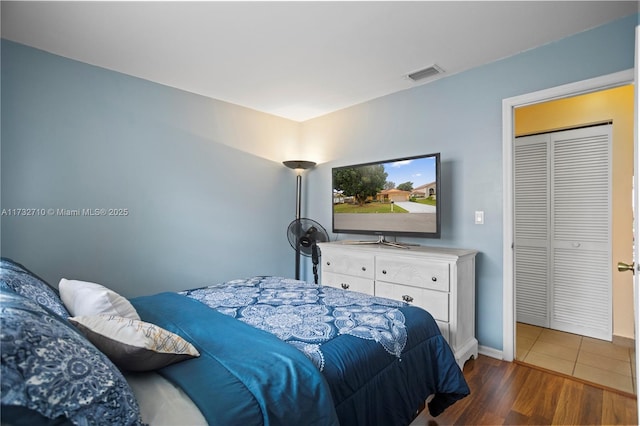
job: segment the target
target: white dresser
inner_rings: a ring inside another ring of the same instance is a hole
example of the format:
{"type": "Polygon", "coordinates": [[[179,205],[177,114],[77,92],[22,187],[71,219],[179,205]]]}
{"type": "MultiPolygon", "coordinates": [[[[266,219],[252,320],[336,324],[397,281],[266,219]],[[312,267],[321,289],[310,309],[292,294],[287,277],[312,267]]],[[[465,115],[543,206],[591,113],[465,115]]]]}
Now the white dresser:
{"type": "Polygon", "coordinates": [[[474,250],[412,246],[406,249],[379,245],[363,245],[346,242],[319,243],[321,251],[321,284],[356,291],[387,298],[402,300],[425,309],[434,317],[443,335],[454,352],[456,360],[461,368],[470,357],[478,358],[478,343],[475,337],[475,257],[478,252],[474,250]]]}

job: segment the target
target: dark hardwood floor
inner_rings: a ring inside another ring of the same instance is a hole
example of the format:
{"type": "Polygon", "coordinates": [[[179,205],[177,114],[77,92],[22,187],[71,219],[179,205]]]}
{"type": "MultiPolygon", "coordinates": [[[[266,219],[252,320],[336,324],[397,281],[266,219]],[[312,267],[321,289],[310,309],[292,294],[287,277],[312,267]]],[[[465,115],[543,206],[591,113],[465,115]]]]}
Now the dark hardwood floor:
{"type": "Polygon", "coordinates": [[[571,378],[557,375],[521,364],[506,362],[480,355],[477,360],[470,360],[465,365],[464,374],[471,390],[471,395],[459,401],[436,418],[430,416],[424,409],[410,426],[427,425],[431,426],[444,425],[633,425],[637,424],[637,406],[635,398],[613,391],[598,388],[571,378]]]}

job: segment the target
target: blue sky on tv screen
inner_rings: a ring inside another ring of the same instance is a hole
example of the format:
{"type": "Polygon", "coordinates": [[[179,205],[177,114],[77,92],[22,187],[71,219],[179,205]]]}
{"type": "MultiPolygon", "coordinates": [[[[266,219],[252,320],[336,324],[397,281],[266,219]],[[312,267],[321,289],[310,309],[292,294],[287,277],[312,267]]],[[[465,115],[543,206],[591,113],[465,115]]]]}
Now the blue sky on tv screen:
{"type": "Polygon", "coordinates": [[[384,163],[384,168],[388,175],[386,180],[393,182],[397,185],[407,182],[413,182],[413,188],[423,185],[434,182],[436,173],[435,166],[435,157],[426,157],[417,159],[403,160],[394,162],[384,163]]]}

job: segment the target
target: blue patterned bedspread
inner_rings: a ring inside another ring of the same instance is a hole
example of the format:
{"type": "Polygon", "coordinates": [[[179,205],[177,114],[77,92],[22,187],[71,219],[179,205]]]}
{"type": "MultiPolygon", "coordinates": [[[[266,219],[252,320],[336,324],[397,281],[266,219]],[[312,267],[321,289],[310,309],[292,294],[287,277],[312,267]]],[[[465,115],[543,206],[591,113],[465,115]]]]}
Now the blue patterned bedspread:
{"type": "Polygon", "coordinates": [[[431,315],[422,309],[401,302],[295,280],[276,277],[253,277],[186,291],[181,293],[241,322],[271,333],[299,350],[321,370],[328,383],[340,425],[408,425],[428,396],[435,395],[429,404],[430,413],[435,417],[453,403],[469,394],[469,389],[451,350],[431,315]]]}
{"type": "Polygon", "coordinates": [[[378,342],[385,351],[400,358],[406,342],[405,316],[397,309],[407,304],[396,301],[295,280],[276,277],[254,277],[249,279],[235,280],[213,286],[186,291],[180,293],[197,300],[219,311],[265,331],[270,332],[303,352],[322,372],[325,362],[321,345],[341,334],[378,342]]]}
{"type": "Polygon", "coordinates": [[[295,280],[273,277],[254,277],[176,293],[164,293],[132,299],[133,304],[143,320],[155,323],[190,340],[201,353],[201,357],[168,366],[158,371],[182,388],[194,401],[211,424],[227,425],[335,425],[398,426],[410,424],[417,410],[430,395],[435,395],[428,404],[430,413],[435,417],[470,391],[451,350],[431,315],[423,309],[395,301],[295,280]]]}

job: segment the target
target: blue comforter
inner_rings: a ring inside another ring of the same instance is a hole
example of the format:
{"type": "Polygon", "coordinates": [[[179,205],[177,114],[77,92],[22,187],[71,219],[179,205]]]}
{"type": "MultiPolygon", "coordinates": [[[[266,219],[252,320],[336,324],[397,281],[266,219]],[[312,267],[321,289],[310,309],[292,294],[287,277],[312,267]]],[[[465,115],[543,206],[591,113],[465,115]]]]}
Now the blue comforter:
{"type": "Polygon", "coordinates": [[[332,398],[322,374],[301,352],[268,333],[250,326],[218,312],[195,300],[173,293],[162,293],[157,295],[137,298],[131,301],[143,320],[157,324],[189,340],[200,351],[200,357],[166,367],[160,370],[161,374],[180,386],[198,406],[210,425],[230,426],[271,425],[338,425],[332,398]]]}
{"type": "Polygon", "coordinates": [[[399,302],[313,284],[273,277],[255,277],[187,291],[182,294],[164,294],[133,299],[133,303],[143,320],[155,323],[187,338],[203,353],[210,355],[172,365],[161,370],[161,374],[180,385],[201,409],[211,424],[240,425],[250,424],[329,425],[337,423],[336,414],[341,425],[408,425],[428,396],[435,395],[429,404],[431,414],[436,416],[453,403],[469,394],[469,389],[450,349],[430,314],[422,309],[399,302]],[[286,370],[279,369],[281,357],[286,358],[286,370]],[[221,412],[231,411],[230,415],[221,418],[221,412]],[[226,369],[233,377],[228,379],[226,369]]]}

